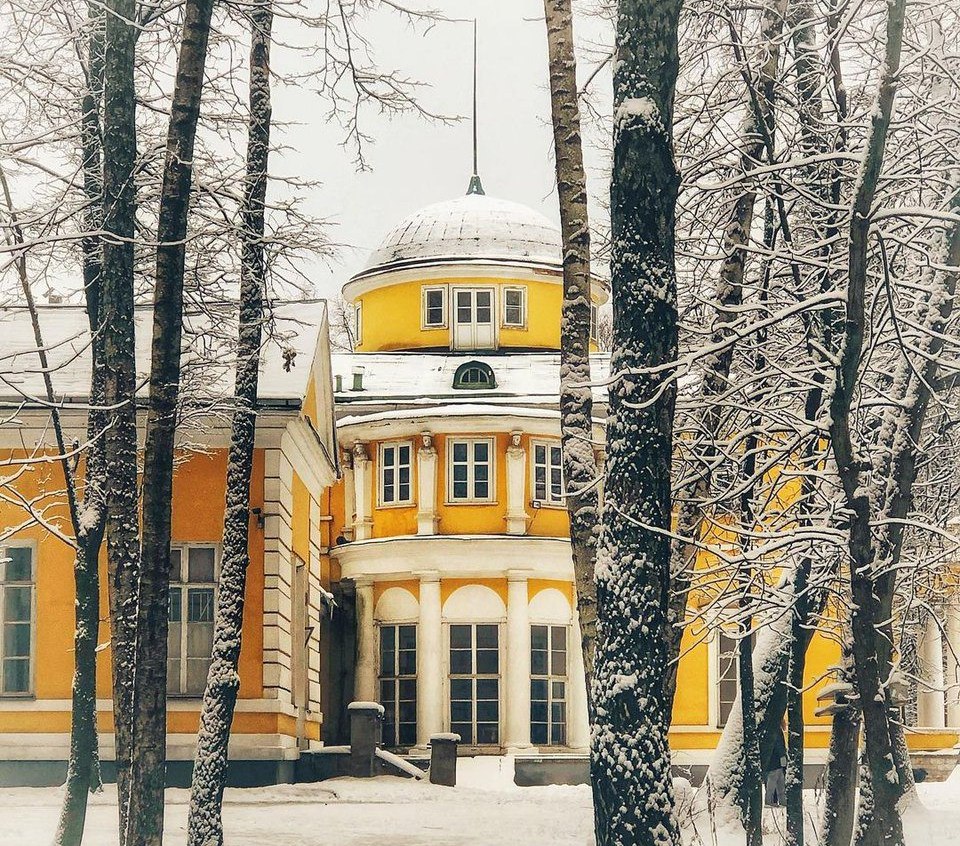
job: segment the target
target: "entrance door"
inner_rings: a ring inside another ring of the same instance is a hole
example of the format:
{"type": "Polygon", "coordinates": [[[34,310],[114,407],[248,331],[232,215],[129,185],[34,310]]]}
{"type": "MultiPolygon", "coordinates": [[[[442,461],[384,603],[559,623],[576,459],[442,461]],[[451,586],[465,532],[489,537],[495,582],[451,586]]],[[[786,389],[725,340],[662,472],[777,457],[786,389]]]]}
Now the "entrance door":
{"type": "Polygon", "coordinates": [[[495,347],[494,310],[493,304],[494,292],[492,288],[454,288],[454,306],[453,345],[456,350],[492,349],[495,347]]]}

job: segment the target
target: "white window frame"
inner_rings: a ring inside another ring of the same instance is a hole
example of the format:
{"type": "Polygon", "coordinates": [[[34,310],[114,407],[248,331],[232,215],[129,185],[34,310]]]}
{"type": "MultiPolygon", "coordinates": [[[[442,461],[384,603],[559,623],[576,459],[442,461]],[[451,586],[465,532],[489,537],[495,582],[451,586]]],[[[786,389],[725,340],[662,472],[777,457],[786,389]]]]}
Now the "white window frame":
{"type": "Polygon", "coordinates": [[[539,502],[542,507],[566,508],[566,501],[564,495],[563,460],[561,442],[556,440],[538,439],[530,441],[530,491],[532,501],[539,502]],[[546,448],[546,489],[544,498],[538,498],[536,488],[536,470],[538,465],[536,459],[536,450],[538,446],[546,448]],[[551,466],[550,455],[550,448],[561,448],[560,462],[561,482],[561,493],[558,499],[553,496],[550,475],[551,466]]]}
{"type": "Polygon", "coordinates": [[[355,346],[361,345],[363,341],[363,327],[362,302],[358,301],[354,307],[354,318],[355,346]]]}
{"type": "Polygon", "coordinates": [[[488,619],[452,619],[443,621],[443,644],[444,648],[443,669],[444,726],[446,730],[451,731],[453,726],[451,702],[452,687],[451,682],[458,679],[472,679],[472,720],[473,730],[476,735],[477,713],[476,681],[482,679],[496,679],[498,691],[498,739],[496,744],[468,744],[464,738],[464,746],[488,750],[503,747],[506,721],[506,638],[505,621],[502,617],[488,619]],[[471,649],[473,665],[473,672],[469,674],[453,673],[450,660],[451,656],[451,626],[471,626],[471,649]],[[476,667],[477,647],[477,627],[488,625],[497,628],[498,670],[496,674],[478,672],[476,667]]]}
{"type": "Polygon", "coordinates": [[[597,341],[599,338],[599,307],[591,302],[590,309],[590,329],[589,334],[590,340],[597,341]]]}
{"type": "Polygon", "coordinates": [[[30,643],[28,659],[28,677],[27,690],[23,691],[8,692],[3,689],[3,673],[2,659],[5,654],[3,643],[6,626],[3,610],[5,606],[4,593],[7,581],[0,581],[0,699],[16,699],[33,698],[35,694],[37,623],[37,544],[32,541],[12,541],[10,542],[0,542],[0,559],[5,559],[9,549],[30,549],[30,582],[15,582],[9,583],[15,587],[29,586],[30,590],[30,643]]]}
{"type": "Polygon", "coordinates": [[[171,545],[171,550],[179,550],[181,555],[181,580],[186,573],[186,580],[176,582],[171,578],[170,587],[179,587],[181,591],[180,675],[177,690],[171,691],[168,684],[168,698],[199,698],[205,693],[202,689],[197,692],[187,690],[187,661],[186,650],[187,646],[189,603],[187,590],[191,588],[213,588],[213,598],[214,626],[216,617],[216,609],[218,598],[218,582],[221,563],[221,545],[214,542],[194,542],[192,543],[176,543],[171,545]],[[214,569],[212,582],[189,581],[189,551],[195,548],[214,549],[214,569]]]}
{"type": "Polygon", "coordinates": [[[448,287],[445,285],[428,285],[422,287],[421,327],[423,330],[444,329],[448,328],[449,324],[448,314],[449,312],[449,302],[448,287]],[[440,323],[428,323],[428,310],[427,306],[429,292],[440,292],[442,303],[441,307],[442,319],[440,323]]]}
{"type": "Polygon", "coordinates": [[[477,503],[496,503],[496,469],[497,459],[495,438],[448,436],[446,440],[446,466],[447,470],[446,505],[453,505],[477,503]],[[454,444],[463,443],[468,444],[467,478],[468,496],[464,498],[454,498],[454,444]],[[474,445],[481,442],[488,444],[488,496],[484,498],[476,497],[473,492],[475,488],[475,474],[474,445]]]}
{"type": "MultiPolygon", "coordinates": [[[[570,724],[570,682],[571,640],[572,630],[570,624],[533,620],[529,621],[531,637],[531,680],[545,680],[547,684],[547,740],[545,744],[533,744],[556,748],[568,747],[568,735],[570,724]],[[547,631],[547,673],[534,673],[532,667],[533,648],[532,643],[532,633],[535,626],[545,627],[547,631]],[[553,629],[563,629],[565,633],[564,665],[560,674],[553,665],[552,644],[553,629]],[[552,739],[552,733],[555,723],[552,716],[552,705],[557,701],[564,702],[563,741],[555,744],[552,739]],[[562,682],[564,686],[564,695],[562,700],[554,700],[553,682],[562,682]]],[[[529,721],[532,730],[533,723],[532,708],[529,721]]]]}
{"type": "Polygon", "coordinates": [[[505,286],[502,291],[501,323],[504,328],[523,329],[527,328],[527,290],[525,286],[505,286]],[[520,295],[520,308],[521,314],[519,322],[512,322],[507,320],[507,293],[517,291],[520,295]]]}
{"type": "MultiPolygon", "coordinates": [[[[399,719],[400,701],[400,682],[413,680],[415,685],[418,678],[418,670],[420,642],[419,620],[376,620],[377,678],[378,683],[377,700],[387,711],[387,705],[383,702],[382,689],[384,681],[389,683],[393,689],[392,703],[394,707],[393,722],[395,732],[399,741],[399,719]],[[399,629],[405,626],[413,627],[414,633],[414,645],[413,649],[415,664],[413,673],[404,673],[399,670],[399,629]],[[385,627],[395,629],[394,660],[394,667],[387,672],[383,664],[382,631],[385,627]]],[[[419,730],[419,721],[416,714],[413,722],[415,733],[419,730]]],[[[388,748],[407,748],[405,745],[388,745],[388,748]]],[[[415,690],[415,703],[419,703],[419,690],[415,690]]],[[[416,739],[409,746],[416,745],[416,739]]]]}
{"type": "Polygon", "coordinates": [[[387,508],[412,505],[414,501],[414,474],[413,470],[415,459],[413,441],[390,441],[380,443],[378,449],[378,470],[377,474],[378,490],[378,507],[387,508]],[[386,468],[384,453],[386,448],[394,448],[396,460],[392,466],[395,471],[395,479],[394,483],[395,493],[399,497],[399,469],[403,466],[409,466],[409,496],[405,499],[396,498],[388,502],[384,497],[384,472],[386,468]],[[409,447],[409,465],[402,465],[399,460],[399,451],[401,447],[409,447]]]}

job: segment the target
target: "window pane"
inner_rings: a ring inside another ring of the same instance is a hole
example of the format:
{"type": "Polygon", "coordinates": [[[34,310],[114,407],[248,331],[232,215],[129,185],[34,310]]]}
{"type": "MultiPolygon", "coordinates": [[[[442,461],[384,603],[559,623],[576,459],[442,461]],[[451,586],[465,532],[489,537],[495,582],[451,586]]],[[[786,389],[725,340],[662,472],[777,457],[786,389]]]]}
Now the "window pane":
{"type": "Polygon", "coordinates": [[[399,465],[410,465],[410,449],[409,445],[399,447],[399,465]]]}
{"type": "Polygon", "coordinates": [[[489,499],[489,485],[487,481],[476,481],[474,487],[474,498],[479,499],[489,499]]]}
{"type": "Polygon", "coordinates": [[[401,649],[415,649],[416,645],[416,625],[403,625],[399,627],[399,645],[401,649]]]}
{"type": "Polygon", "coordinates": [[[548,692],[548,681],[545,679],[531,679],[531,701],[546,701],[548,692]]]}
{"type": "Polygon", "coordinates": [[[211,656],[213,641],[213,626],[210,624],[200,624],[188,623],[187,628],[187,658],[202,658],[207,659],[211,656]]]}
{"type": "Polygon", "coordinates": [[[498,724],[492,724],[484,723],[477,725],[477,734],[476,743],[480,745],[489,744],[494,744],[498,743],[498,738],[499,728],[498,724]]]}
{"type": "Polygon", "coordinates": [[[450,643],[452,648],[468,648],[472,646],[471,626],[462,624],[450,625],[450,643]]]}
{"type": "Polygon", "coordinates": [[[3,692],[8,693],[27,693],[29,689],[29,675],[30,665],[28,660],[17,658],[11,658],[3,660],[3,692]]]}
{"type": "Polygon", "coordinates": [[[473,682],[469,679],[450,679],[450,692],[451,700],[464,700],[468,701],[472,699],[473,682]]]}
{"type": "Polygon", "coordinates": [[[213,582],[215,578],[215,549],[208,547],[194,547],[189,549],[188,567],[189,571],[189,582],[213,582]]]}
{"type": "Polygon", "coordinates": [[[31,624],[25,623],[5,624],[3,641],[4,657],[17,657],[30,658],[30,646],[31,624]]]}
{"type": "Polygon", "coordinates": [[[485,624],[481,624],[476,626],[477,632],[477,646],[486,648],[493,647],[497,647],[498,643],[498,634],[499,630],[497,625],[485,624]]]}
{"type": "Polygon", "coordinates": [[[455,481],[453,488],[453,499],[464,499],[468,498],[468,486],[466,482],[455,481]]]}
{"type": "Polygon", "coordinates": [[[167,665],[167,693],[174,694],[181,692],[180,683],[181,664],[179,660],[168,660],[167,665]]]}
{"type": "Polygon", "coordinates": [[[453,674],[467,674],[471,673],[473,669],[472,662],[472,652],[469,650],[460,650],[452,649],[450,653],[450,672],[453,674]]]}
{"type": "Polygon", "coordinates": [[[551,651],[551,670],[554,675],[566,675],[566,653],[562,651],[551,651]]]}
{"type": "Polygon", "coordinates": [[[399,691],[400,700],[416,701],[416,679],[402,679],[398,681],[399,691]]]}
{"type": "Polygon", "coordinates": [[[416,719],[416,701],[401,701],[398,708],[399,720],[404,723],[414,723],[416,719]]]}
{"type": "Polygon", "coordinates": [[[551,645],[554,650],[566,650],[567,631],[566,627],[562,626],[553,626],[551,629],[551,645]]]}
{"type": "Polygon", "coordinates": [[[182,579],[182,550],[179,548],[172,548],[170,554],[170,575],[171,581],[180,582],[182,579]]]}
{"type": "Polygon", "coordinates": [[[499,697],[499,683],[497,679],[487,679],[481,678],[476,680],[477,700],[497,700],[499,697]]]}
{"type": "Polygon", "coordinates": [[[541,700],[531,700],[531,720],[534,722],[547,722],[548,706],[546,702],[541,700]]]}
{"type": "Polygon", "coordinates": [[[531,650],[531,673],[537,675],[544,675],[548,674],[548,652],[545,650],[531,650]]]}
{"type": "Polygon", "coordinates": [[[168,629],[168,659],[179,659],[181,656],[182,625],[178,622],[174,623],[170,623],[168,629]]]}
{"type": "Polygon", "coordinates": [[[187,659],[187,682],[186,693],[199,694],[204,691],[210,660],[187,659]]]}
{"type": "Polygon", "coordinates": [[[551,692],[553,700],[561,700],[565,699],[565,682],[561,681],[553,681],[551,687],[551,692]]]}
{"type": "Polygon", "coordinates": [[[451,720],[454,722],[464,722],[472,720],[472,703],[468,700],[456,700],[451,702],[451,720]]]}
{"type": "Polygon", "coordinates": [[[535,650],[545,650],[547,647],[547,637],[548,627],[544,625],[533,625],[531,628],[531,648],[535,650]]]}
{"type": "Polygon", "coordinates": [[[489,453],[489,443],[486,441],[479,441],[474,443],[474,461],[480,463],[485,463],[488,461],[489,453]]]}
{"type": "Polygon", "coordinates": [[[398,743],[402,746],[410,746],[416,744],[416,722],[405,723],[405,722],[400,724],[398,732],[398,743]]]}
{"type": "Polygon", "coordinates": [[[214,592],[212,588],[192,588],[188,590],[188,622],[212,622],[214,617],[213,610],[213,602],[214,592]]]}
{"type": "Polygon", "coordinates": [[[386,649],[381,651],[381,675],[393,677],[396,671],[396,652],[391,649],[386,649]]]}
{"type": "Polygon", "coordinates": [[[531,723],[531,742],[535,745],[547,745],[547,725],[543,723],[531,723]]]}
{"type": "Polygon", "coordinates": [[[414,650],[403,650],[399,652],[399,660],[398,665],[399,673],[403,675],[411,675],[416,673],[416,654],[414,650]]]}
{"type": "Polygon", "coordinates": [[[453,447],[453,457],[455,462],[466,462],[468,455],[468,444],[465,442],[454,442],[453,447]]]}
{"type": "Polygon", "coordinates": [[[476,659],[477,669],[477,673],[482,674],[494,674],[499,671],[498,652],[496,649],[478,649],[476,659]]]}
{"type": "Polygon", "coordinates": [[[451,727],[451,731],[461,737],[461,742],[466,745],[472,745],[474,742],[471,723],[463,722],[452,722],[451,727]]]}
{"type": "Polygon", "coordinates": [[[6,563],[5,582],[27,582],[32,581],[32,569],[31,565],[32,555],[32,549],[28,547],[10,547],[5,550],[6,563]]]}
{"type": "Polygon", "coordinates": [[[394,647],[396,635],[396,628],[393,626],[380,626],[380,636],[381,650],[386,649],[391,649],[394,647]]]}
{"type": "Polygon", "coordinates": [[[8,585],[3,589],[4,600],[3,619],[7,622],[29,622],[31,618],[31,602],[32,586],[12,586],[8,585]]]}
{"type": "Polygon", "coordinates": [[[394,447],[384,447],[383,452],[383,463],[385,468],[394,465],[394,447]]]}
{"type": "Polygon", "coordinates": [[[494,722],[499,719],[498,714],[499,702],[496,700],[478,700],[477,705],[477,720],[485,722],[494,722]]]}

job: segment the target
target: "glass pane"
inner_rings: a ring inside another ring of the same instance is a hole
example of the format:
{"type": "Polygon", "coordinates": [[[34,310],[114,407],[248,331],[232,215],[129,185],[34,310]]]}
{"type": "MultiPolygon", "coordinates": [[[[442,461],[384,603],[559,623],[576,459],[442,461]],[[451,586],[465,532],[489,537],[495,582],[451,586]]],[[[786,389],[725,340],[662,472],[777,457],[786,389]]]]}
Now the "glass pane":
{"type": "Polygon", "coordinates": [[[531,673],[535,675],[544,675],[548,674],[548,652],[545,650],[531,650],[531,673]]]}
{"type": "Polygon", "coordinates": [[[194,659],[187,659],[187,667],[186,692],[193,694],[200,694],[204,691],[208,669],[210,664],[210,660],[194,659]]]}
{"type": "Polygon", "coordinates": [[[551,693],[553,700],[565,700],[565,682],[561,681],[552,681],[551,693]]]}
{"type": "Polygon", "coordinates": [[[381,674],[384,676],[394,676],[396,671],[396,664],[395,660],[396,652],[391,649],[386,649],[381,651],[381,674]]]}
{"type": "Polygon", "coordinates": [[[415,649],[416,645],[416,625],[403,625],[399,627],[399,645],[401,649],[415,649]]]}
{"type": "Polygon", "coordinates": [[[476,679],[477,700],[497,700],[499,697],[499,685],[497,679],[476,679]]]}
{"type": "Polygon", "coordinates": [[[497,625],[485,624],[480,624],[476,626],[477,634],[477,644],[478,648],[482,647],[484,648],[497,647],[498,643],[498,634],[499,630],[497,625]]]}
{"type": "Polygon", "coordinates": [[[168,618],[171,623],[180,622],[182,618],[181,597],[182,592],[180,588],[169,588],[169,607],[168,618]]]}
{"type": "Polygon", "coordinates": [[[187,623],[187,656],[190,658],[209,658],[212,652],[213,638],[213,626],[210,624],[187,623]]]}
{"type": "Polygon", "coordinates": [[[188,590],[188,622],[212,622],[214,617],[213,610],[213,602],[214,592],[212,588],[193,588],[188,590]]]}
{"type": "Polygon", "coordinates": [[[472,720],[472,703],[468,700],[456,700],[451,702],[451,720],[454,722],[464,722],[472,720]]]}
{"type": "Polygon", "coordinates": [[[451,731],[461,737],[461,742],[466,745],[472,745],[474,742],[471,723],[465,722],[458,723],[454,721],[451,725],[451,731]]]}
{"type": "Polygon", "coordinates": [[[477,464],[474,471],[475,479],[478,484],[482,482],[487,482],[489,477],[489,467],[485,464],[477,464]]]}
{"type": "Polygon", "coordinates": [[[389,713],[394,703],[395,683],[392,679],[381,679],[380,684],[380,696],[379,701],[389,713]]]}
{"type": "Polygon", "coordinates": [[[472,673],[473,669],[472,660],[472,652],[469,650],[451,650],[450,655],[450,673],[459,675],[472,673]]]}
{"type": "Polygon", "coordinates": [[[171,581],[179,582],[182,581],[182,550],[179,548],[172,548],[170,552],[170,575],[171,581]]]}
{"type": "Polygon", "coordinates": [[[477,724],[477,735],[476,742],[478,745],[493,744],[498,744],[499,726],[495,723],[490,724],[489,723],[477,724]]]}
{"type": "Polygon", "coordinates": [[[171,694],[175,694],[180,692],[180,680],[181,664],[179,660],[168,660],[167,665],[167,692],[171,694]]]}
{"type": "Polygon", "coordinates": [[[450,626],[450,644],[452,648],[470,648],[472,644],[471,631],[471,626],[463,624],[455,624],[450,626]]]}
{"type": "Polygon", "coordinates": [[[453,499],[464,499],[468,498],[468,486],[466,481],[455,481],[453,488],[453,499]]]}
{"type": "Polygon", "coordinates": [[[531,679],[531,701],[547,701],[548,683],[546,679],[531,679]]]}
{"type": "Polygon", "coordinates": [[[10,583],[19,581],[26,582],[32,581],[32,549],[28,547],[8,547],[5,552],[6,562],[5,580],[10,583]]]}
{"type": "Polygon", "coordinates": [[[498,712],[499,706],[499,702],[494,700],[477,701],[477,720],[485,722],[494,722],[499,719],[498,712]]]}
{"type": "Polygon", "coordinates": [[[565,745],[565,723],[561,722],[557,723],[554,723],[551,729],[551,743],[554,745],[565,745]]]}
{"type": "Polygon", "coordinates": [[[194,547],[189,550],[188,565],[190,582],[213,582],[215,578],[215,549],[208,547],[194,547]]]}
{"type": "Polygon", "coordinates": [[[473,685],[472,680],[468,679],[450,679],[450,694],[451,700],[464,700],[468,701],[472,699],[473,685]]]}
{"type": "Polygon", "coordinates": [[[416,721],[416,701],[400,701],[398,711],[400,721],[409,723],[416,721]]]}
{"type": "Polygon", "coordinates": [[[412,675],[416,673],[416,654],[414,650],[401,650],[399,654],[398,670],[401,675],[412,675]]]}
{"type": "Polygon", "coordinates": [[[566,627],[562,626],[553,626],[551,629],[551,645],[554,650],[566,650],[567,631],[566,627]]]}
{"type": "Polygon", "coordinates": [[[534,722],[547,722],[548,706],[546,702],[539,700],[531,700],[531,720],[534,722]]]}
{"type": "Polygon", "coordinates": [[[554,723],[563,723],[565,719],[565,703],[561,702],[555,702],[551,704],[551,721],[554,723]]]}
{"type": "Polygon", "coordinates": [[[556,650],[551,652],[551,670],[554,675],[566,675],[566,652],[556,650]]]}
{"type": "Polygon", "coordinates": [[[409,445],[406,446],[401,446],[399,449],[399,465],[410,465],[410,449],[409,445]]]}
{"type": "Polygon", "coordinates": [[[4,650],[4,657],[20,657],[29,658],[30,654],[31,624],[29,622],[23,623],[7,624],[4,628],[3,646],[4,650]]]}
{"type": "Polygon", "coordinates": [[[543,723],[531,723],[531,742],[535,745],[547,745],[547,725],[543,723]]]}
{"type": "Polygon", "coordinates": [[[476,672],[479,674],[495,674],[499,671],[498,652],[496,649],[478,649],[476,656],[476,672]]]}
{"type": "Polygon", "coordinates": [[[401,700],[416,701],[416,679],[401,679],[398,684],[399,688],[399,695],[401,700]]]}
{"type": "Polygon", "coordinates": [[[487,481],[477,481],[474,486],[474,497],[477,499],[485,499],[489,498],[489,485],[487,481]]]}
{"type": "Polygon", "coordinates": [[[394,447],[384,447],[383,452],[383,461],[384,469],[388,468],[393,466],[394,462],[394,447]]]}
{"type": "Polygon", "coordinates": [[[531,625],[531,648],[534,650],[547,650],[547,637],[548,627],[544,625],[531,625]]]}
{"type": "Polygon", "coordinates": [[[474,442],[474,461],[480,463],[485,463],[488,461],[489,453],[489,443],[485,441],[474,442]]]}
{"type": "Polygon", "coordinates": [[[395,644],[396,632],[396,628],[393,626],[380,626],[380,638],[381,650],[393,648],[395,644]]]}
{"type": "Polygon", "coordinates": [[[11,658],[3,660],[3,692],[8,693],[25,693],[29,691],[29,677],[30,665],[28,660],[17,658],[11,658]]]}
{"type": "Polygon", "coordinates": [[[416,723],[412,721],[408,723],[401,723],[399,727],[398,738],[399,745],[404,746],[410,746],[416,744],[416,723]]]}
{"type": "Polygon", "coordinates": [[[31,618],[31,602],[32,586],[12,586],[8,585],[3,589],[4,601],[3,619],[7,622],[29,622],[31,618]]]}
{"type": "Polygon", "coordinates": [[[468,455],[468,444],[464,442],[455,442],[453,445],[453,458],[455,462],[466,462],[468,455]]]}
{"type": "Polygon", "coordinates": [[[181,647],[182,627],[179,622],[170,622],[168,629],[168,658],[173,659],[179,659],[181,656],[181,647]]]}

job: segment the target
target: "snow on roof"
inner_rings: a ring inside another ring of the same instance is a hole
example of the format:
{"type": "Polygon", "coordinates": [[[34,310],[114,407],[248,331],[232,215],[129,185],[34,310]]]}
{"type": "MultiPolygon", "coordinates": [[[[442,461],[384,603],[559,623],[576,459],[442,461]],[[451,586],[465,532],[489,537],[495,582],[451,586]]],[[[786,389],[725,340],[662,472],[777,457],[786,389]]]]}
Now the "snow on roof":
{"type": "Polygon", "coordinates": [[[479,194],[470,194],[456,199],[426,206],[401,221],[386,235],[380,244],[371,254],[360,277],[372,271],[442,261],[490,259],[561,268],[561,235],[559,229],[546,217],[524,205],[479,194]]]}
{"type": "MultiPolygon", "coordinates": [[[[300,401],[305,393],[319,331],[325,318],[325,300],[309,300],[274,304],[274,320],[265,333],[259,391],[263,401],[300,401]],[[292,352],[292,367],[284,369],[292,352]]],[[[237,306],[236,302],[205,303],[210,314],[192,310],[185,314],[183,394],[221,397],[233,393],[233,347],[237,306]]],[[[75,305],[39,305],[38,309],[44,345],[47,351],[54,390],[58,398],[85,399],[89,393],[90,374],[88,321],[83,307],[75,305]]],[[[16,401],[44,397],[45,389],[29,311],[23,306],[2,306],[0,316],[0,397],[16,401]]],[[[140,306],[135,309],[137,374],[141,384],[140,393],[146,393],[152,333],[152,306],[140,306]]]]}
{"type": "MultiPolygon", "coordinates": [[[[508,398],[514,403],[557,406],[560,387],[560,353],[515,353],[511,354],[427,353],[390,352],[336,354],[332,356],[332,373],[342,377],[342,390],[336,393],[335,400],[340,414],[353,414],[358,406],[382,406],[386,403],[401,403],[405,405],[433,405],[439,400],[474,405],[500,405],[508,398]],[[482,362],[492,369],[497,387],[490,389],[453,388],[454,376],[459,366],[470,361],[482,362]],[[353,391],[354,371],[362,367],[362,391],[353,391]]],[[[595,402],[606,402],[606,387],[602,384],[609,371],[609,354],[591,354],[595,402]]]]}

